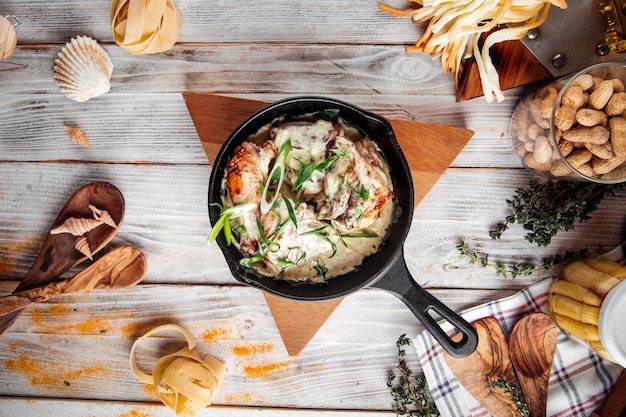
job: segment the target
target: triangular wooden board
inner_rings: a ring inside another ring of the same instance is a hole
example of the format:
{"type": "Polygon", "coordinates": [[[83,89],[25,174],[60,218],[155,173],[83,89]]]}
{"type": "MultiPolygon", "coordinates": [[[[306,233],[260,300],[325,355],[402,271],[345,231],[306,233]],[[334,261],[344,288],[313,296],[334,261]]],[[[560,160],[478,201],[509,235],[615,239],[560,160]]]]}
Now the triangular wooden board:
{"type": "MultiPolygon", "coordinates": [[[[474,132],[466,129],[394,119],[389,119],[398,141],[409,164],[413,178],[415,206],[419,204],[472,137],[474,132]]],[[[221,146],[233,130],[250,115],[268,104],[267,102],[195,92],[184,92],[183,96],[204,149],[212,165],[221,146]]],[[[265,294],[267,302],[288,352],[292,356],[297,356],[316,333],[340,303],[341,299],[313,303],[293,301],[265,294]]]]}
{"type": "Polygon", "coordinates": [[[297,356],[305,347],[327,320],[341,302],[343,298],[317,302],[301,302],[284,299],[264,292],[265,299],[271,312],[286,349],[290,356],[297,356]]]}

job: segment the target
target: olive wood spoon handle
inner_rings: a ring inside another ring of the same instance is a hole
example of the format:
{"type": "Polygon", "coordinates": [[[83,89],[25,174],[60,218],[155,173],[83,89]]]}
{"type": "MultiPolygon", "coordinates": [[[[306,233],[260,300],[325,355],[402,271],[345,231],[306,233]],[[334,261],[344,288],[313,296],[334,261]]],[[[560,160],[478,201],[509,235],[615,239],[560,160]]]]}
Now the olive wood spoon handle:
{"type": "MultiPolygon", "coordinates": [[[[512,382],[515,380],[513,368],[510,359],[506,337],[498,321],[492,317],[485,317],[473,323],[478,335],[478,344],[475,351],[465,358],[459,358],[453,357],[444,350],[443,354],[445,361],[461,385],[492,415],[502,417],[519,417],[518,406],[512,398],[512,394],[491,385],[491,382],[502,379],[512,382]]],[[[454,337],[461,335],[457,333],[454,337]]]]}
{"type": "MultiPolygon", "coordinates": [[[[89,207],[93,205],[99,209],[107,211],[116,223],[117,229],[104,224],[88,232],[86,236],[89,242],[92,254],[96,253],[106,245],[115,235],[123,220],[125,208],[125,201],[119,189],[107,182],[94,182],[86,185],[77,190],[67,201],[52,224],[51,229],[61,226],[69,217],[88,218],[94,216],[89,207]]],[[[38,256],[33,265],[14,291],[15,293],[40,287],[54,281],[72,267],[85,260],[86,256],[75,248],[75,237],[68,233],[54,234],[48,233],[38,256]]],[[[2,337],[17,318],[20,312],[19,310],[11,314],[0,316],[0,337],[2,337]]]]}
{"type": "Polygon", "coordinates": [[[555,324],[548,314],[535,312],[526,315],[514,324],[509,335],[509,352],[525,402],[529,405],[531,417],[545,417],[548,391],[548,384],[557,342],[557,332],[555,324]]]}
{"type": "Polygon", "coordinates": [[[122,246],[111,251],[103,256],[83,271],[68,279],[51,283],[44,286],[11,294],[0,298],[0,316],[25,308],[33,304],[45,301],[67,293],[85,290],[89,291],[93,289],[105,289],[110,290],[127,288],[135,285],[142,280],[145,275],[147,267],[145,257],[138,249],[128,246],[122,246]]]}

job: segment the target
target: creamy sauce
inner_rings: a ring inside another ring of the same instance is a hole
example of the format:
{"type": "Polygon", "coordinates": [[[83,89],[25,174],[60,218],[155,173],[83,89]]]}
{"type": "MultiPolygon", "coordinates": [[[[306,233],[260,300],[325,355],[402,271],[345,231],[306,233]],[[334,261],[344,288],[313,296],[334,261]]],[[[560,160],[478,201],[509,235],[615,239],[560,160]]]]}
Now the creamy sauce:
{"type": "Polygon", "coordinates": [[[392,184],[388,166],[375,143],[338,118],[329,121],[309,114],[295,120],[278,119],[252,136],[231,160],[224,176],[223,206],[232,207],[234,201],[258,204],[264,187],[284,145],[290,144],[285,164],[284,179],[272,209],[264,213],[259,208],[231,220],[235,243],[253,269],[264,275],[292,281],[322,282],[330,278],[346,274],[362,264],[364,258],[376,252],[382,243],[393,218],[394,210],[392,184]],[[275,157],[270,162],[267,154],[275,157]]]}

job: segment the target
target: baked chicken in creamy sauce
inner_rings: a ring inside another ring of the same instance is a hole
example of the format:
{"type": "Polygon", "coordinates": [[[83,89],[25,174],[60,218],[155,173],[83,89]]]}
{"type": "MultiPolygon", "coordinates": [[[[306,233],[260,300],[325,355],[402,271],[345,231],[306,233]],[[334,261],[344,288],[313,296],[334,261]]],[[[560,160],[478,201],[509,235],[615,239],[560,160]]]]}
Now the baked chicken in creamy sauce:
{"type": "Polygon", "coordinates": [[[325,119],[278,122],[271,126],[264,139],[250,138],[239,146],[227,166],[224,182],[224,208],[252,202],[256,206],[230,222],[236,234],[235,243],[245,258],[251,260],[251,266],[262,274],[288,280],[322,282],[331,277],[347,273],[361,264],[364,258],[377,251],[393,218],[393,189],[388,167],[375,143],[339,118],[330,121],[325,119]],[[264,189],[286,143],[290,145],[284,165],[284,180],[271,208],[264,213],[261,209],[264,189]],[[315,168],[303,178],[304,167],[315,168]]]}

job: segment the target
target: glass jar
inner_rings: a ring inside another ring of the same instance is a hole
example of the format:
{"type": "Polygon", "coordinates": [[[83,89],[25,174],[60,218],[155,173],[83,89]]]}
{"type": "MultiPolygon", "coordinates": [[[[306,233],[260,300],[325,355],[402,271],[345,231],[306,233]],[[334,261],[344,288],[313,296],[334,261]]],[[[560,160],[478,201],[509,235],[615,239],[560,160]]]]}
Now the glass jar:
{"type": "Polygon", "coordinates": [[[511,123],[511,136],[516,151],[525,166],[547,177],[570,180],[584,180],[607,184],[612,184],[626,181],[626,78],[626,63],[603,63],[594,65],[567,79],[554,82],[525,97],[517,106],[513,113],[511,123]]]}
{"type": "Polygon", "coordinates": [[[605,359],[620,365],[626,368],[626,332],[622,323],[626,316],[626,266],[599,258],[589,258],[569,263],[554,280],[549,291],[548,302],[551,315],[558,327],[571,337],[586,345],[605,359]]]}

